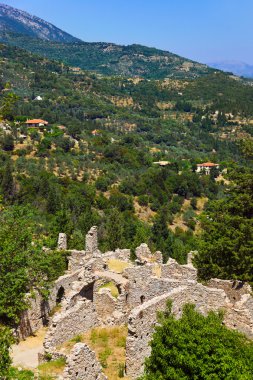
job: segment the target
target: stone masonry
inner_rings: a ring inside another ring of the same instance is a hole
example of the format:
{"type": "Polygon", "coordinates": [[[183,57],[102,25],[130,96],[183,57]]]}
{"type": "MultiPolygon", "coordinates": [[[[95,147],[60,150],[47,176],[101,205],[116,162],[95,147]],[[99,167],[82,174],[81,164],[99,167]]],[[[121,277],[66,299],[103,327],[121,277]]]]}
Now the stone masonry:
{"type": "MultiPolygon", "coordinates": [[[[116,326],[128,324],[128,335],[126,349],[126,375],[133,380],[139,377],[143,371],[144,360],[151,353],[149,344],[157,321],[157,311],[165,309],[168,300],[172,300],[174,313],[179,319],[184,303],[193,303],[201,313],[205,314],[210,310],[224,310],[224,322],[228,327],[239,330],[253,339],[253,300],[250,285],[235,282],[213,279],[205,286],[197,282],[197,271],[193,266],[192,258],[196,252],[190,252],[187,265],[179,265],[174,259],[169,259],[166,264],[162,264],[162,254],[158,252],[152,254],[148,246],[143,244],[135,250],[137,258],[136,263],[130,262],[130,250],[120,249],[111,252],[101,253],[98,248],[97,227],[92,227],[86,237],[86,246],[84,251],[69,250],[69,265],[67,273],[56,281],[46,305],[43,305],[38,293],[31,303],[31,307],[23,319],[23,329],[26,335],[33,332],[41,326],[43,319],[45,324],[49,322],[49,326],[44,343],[45,354],[50,354],[54,357],[61,355],[67,356],[67,363],[64,374],[64,380],[82,380],[105,379],[100,365],[94,353],[87,345],[79,343],[75,345],[71,353],[64,352],[63,344],[79,335],[96,327],[116,326]],[[115,270],[109,270],[111,260],[122,265],[122,269],[119,273],[116,265],[115,270]],[[54,306],[61,304],[61,310],[52,317],[48,316],[54,306]],[[117,295],[111,293],[111,285],[119,291],[117,295]]],[[[59,238],[58,249],[67,249],[67,240],[62,233],[59,238]]]]}
{"type": "Polygon", "coordinates": [[[67,360],[67,364],[63,376],[64,380],[74,380],[78,379],[93,380],[106,380],[107,378],[102,372],[102,368],[97,360],[94,352],[85,344],[77,343],[74,347],[69,356],[67,360]]]}

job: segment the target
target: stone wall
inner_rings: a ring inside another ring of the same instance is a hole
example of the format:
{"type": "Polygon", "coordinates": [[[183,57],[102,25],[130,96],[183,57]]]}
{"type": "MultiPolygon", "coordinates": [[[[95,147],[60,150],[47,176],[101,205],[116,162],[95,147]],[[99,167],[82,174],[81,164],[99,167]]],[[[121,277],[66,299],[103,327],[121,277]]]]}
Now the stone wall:
{"type": "Polygon", "coordinates": [[[151,349],[149,345],[157,319],[157,310],[165,310],[167,302],[170,298],[173,302],[173,312],[179,317],[181,314],[183,305],[186,303],[194,303],[200,312],[205,313],[211,310],[216,310],[228,307],[228,300],[223,290],[210,289],[205,287],[200,284],[194,284],[196,285],[178,287],[170,292],[154,298],[133,310],[129,318],[129,334],[127,339],[126,354],[126,367],[127,375],[134,379],[141,375],[143,371],[144,359],[150,355],[151,349]]]}
{"type": "Polygon", "coordinates": [[[97,231],[97,227],[95,226],[93,226],[89,231],[86,236],[86,240],[85,251],[92,254],[97,252],[98,250],[98,242],[97,231]]]}
{"type": "Polygon", "coordinates": [[[109,259],[111,258],[116,259],[122,261],[129,262],[130,260],[131,250],[129,249],[116,249],[115,251],[111,251],[107,252],[101,256],[105,259],[109,259]]]}
{"type": "Polygon", "coordinates": [[[67,364],[64,371],[63,378],[65,380],[105,380],[108,378],[102,373],[102,369],[100,364],[97,360],[94,352],[85,344],[81,343],[77,343],[72,350],[67,360],[67,364]]]}
{"type": "Polygon", "coordinates": [[[21,316],[20,324],[15,332],[16,337],[20,340],[25,339],[29,336],[33,335],[35,332],[44,326],[47,325],[50,311],[51,311],[51,307],[50,303],[42,298],[40,294],[36,291],[34,291],[33,295],[29,294],[27,296],[28,309],[23,312],[21,316]]]}
{"type": "Polygon", "coordinates": [[[86,299],[77,302],[76,305],[69,309],[58,314],[54,317],[52,321],[49,329],[45,338],[44,345],[45,351],[50,352],[57,346],[71,339],[77,335],[85,332],[98,325],[97,315],[92,302],[86,299]]]}
{"type": "Polygon", "coordinates": [[[127,308],[130,312],[134,308],[151,299],[155,297],[163,294],[168,292],[173,289],[187,282],[186,280],[182,281],[172,279],[172,277],[168,278],[162,278],[155,275],[154,269],[157,267],[153,265],[145,265],[131,268],[127,268],[124,272],[124,274],[128,280],[128,283],[126,287],[126,292],[127,308]]]}
{"type": "Polygon", "coordinates": [[[192,280],[197,281],[197,270],[191,265],[181,265],[177,263],[174,259],[169,259],[167,263],[167,264],[162,266],[162,270],[161,277],[166,278],[177,279],[181,281],[187,281],[192,280]]]}

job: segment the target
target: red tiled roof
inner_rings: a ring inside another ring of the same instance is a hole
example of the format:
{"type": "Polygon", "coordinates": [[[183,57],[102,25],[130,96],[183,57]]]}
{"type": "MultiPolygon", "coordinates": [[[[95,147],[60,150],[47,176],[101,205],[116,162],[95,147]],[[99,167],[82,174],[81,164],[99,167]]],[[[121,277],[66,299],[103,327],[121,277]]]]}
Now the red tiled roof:
{"type": "Polygon", "coordinates": [[[205,162],[207,163],[197,164],[198,167],[212,167],[219,166],[219,164],[217,164],[210,162],[205,162]]]}
{"type": "Polygon", "coordinates": [[[40,119],[34,119],[30,120],[28,120],[27,119],[26,124],[48,124],[48,122],[44,120],[40,119]]]}

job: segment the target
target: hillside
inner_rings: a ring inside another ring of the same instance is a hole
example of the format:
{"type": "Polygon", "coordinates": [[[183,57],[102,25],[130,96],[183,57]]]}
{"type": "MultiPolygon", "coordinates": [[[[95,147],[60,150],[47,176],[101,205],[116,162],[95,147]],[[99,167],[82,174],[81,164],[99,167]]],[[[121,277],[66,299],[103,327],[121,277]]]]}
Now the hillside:
{"type": "Polygon", "coordinates": [[[214,70],[205,65],[192,61],[169,52],[139,45],[135,45],[123,46],[110,43],[97,42],[93,43],[87,43],[77,39],[66,33],[49,23],[27,13],[0,3],[0,41],[6,43],[16,46],[45,57],[61,61],[71,66],[78,67],[85,70],[90,70],[105,75],[119,75],[131,77],[138,77],[158,79],[162,79],[167,77],[188,79],[210,74],[214,70]]]}
{"type": "Polygon", "coordinates": [[[66,64],[86,70],[90,70],[105,75],[117,75],[158,79],[162,79],[168,77],[189,79],[209,74],[214,70],[202,64],[197,63],[168,52],[139,45],[135,45],[123,46],[110,43],[88,43],[84,42],[72,43],[59,43],[34,39],[27,36],[8,33],[0,33],[0,41],[23,48],[27,50],[50,59],[54,59],[65,62],[66,64]]]}
{"type": "Polygon", "coordinates": [[[80,40],[63,31],[51,24],[35,16],[33,16],[28,13],[9,6],[4,4],[0,4],[0,32],[10,33],[18,33],[35,38],[38,38],[43,40],[61,42],[76,42],[80,40]]]}

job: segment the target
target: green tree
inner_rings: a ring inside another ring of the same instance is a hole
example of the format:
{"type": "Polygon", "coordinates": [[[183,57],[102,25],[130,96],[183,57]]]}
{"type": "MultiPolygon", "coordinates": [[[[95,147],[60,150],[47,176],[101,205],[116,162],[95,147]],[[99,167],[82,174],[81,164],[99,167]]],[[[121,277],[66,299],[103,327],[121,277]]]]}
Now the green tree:
{"type": "Polygon", "coordinates": [[[247,340],[245,336],[235,331],[227,329],[222,323],[223,317],[221,313],[210,312],[206,317],[200,314],[195,310],[195,306],[188,304],[184,306],[181,319],[176,319],[172,312],[172,304],[169,303],[166,311],[159,314],[159,324],[156,328],[151,343],[151,356],[145,361],[145,373],[142,379],[149,380],[233,380],[252,380],[253,376],[253,363],[252,359],[253,351],[253,343],[247,340]]]}
{"type": "Polygon", "coordinates": [[[235,173],[232,178],[233,182],[224,200],[214,201],[210,204],[205,216],[202,221],[202,227],[204,231],[198,249],[199,253],[196,257],[196,264],[199,270],[198,271],[200,278],[206,280],[212,277],[216,277],[226,279],[237,279],[239,280],[253,282],[253,251],[252,247],[253,235],[253,178],[252,172],[247,173],[235,173]]]}
{"type": "Polygon", "coordinates": [[[9,351],[10,347],[14,342],[13,336],[12,335],[9,329],[5,327],[0,325],[0,378],[3,380],[9,380],[10,378],[10,372],[11,360],[9,351]]]}
{"type": "Polygon", "coordinates": [[[0,116],[4,117],[2,118],[4,119],[13,120],[14,118],[14,109],[17,102],[19,98],[16,94],[10,92],[3,96],[2,103],[0,106],[0,116]]]}
{"type": "Polygon", "coordinates": [[[3,174],[1,185],[4,198],[4,200],[8,200],[12,198],[14,194],[14,188],[13,169],[11,163],[8,161],[4,169],[3,174]]]}
{"type": "Polygon", "coordinates": [[[25,299],[25,294],[35,288],[40,291],[41,294],[46,297],[51,283],[57,278],[65,272],[67,266],[65,253],[59,252],[42,252],[41,247],[35,242],[35,226],[33,220],[34,214],[27,208],[17,206],[13,206],[9,209],[7,209],[0,214],[0,223],[1,227],[0,232],[0,322],[13,326],[18,323],[21,312],[28,308],[25,299]]]}

